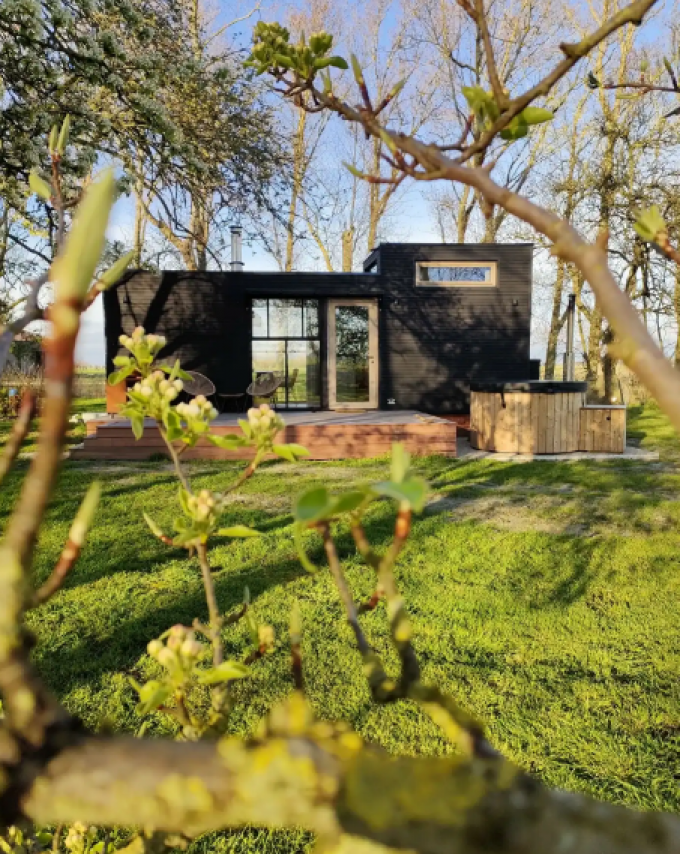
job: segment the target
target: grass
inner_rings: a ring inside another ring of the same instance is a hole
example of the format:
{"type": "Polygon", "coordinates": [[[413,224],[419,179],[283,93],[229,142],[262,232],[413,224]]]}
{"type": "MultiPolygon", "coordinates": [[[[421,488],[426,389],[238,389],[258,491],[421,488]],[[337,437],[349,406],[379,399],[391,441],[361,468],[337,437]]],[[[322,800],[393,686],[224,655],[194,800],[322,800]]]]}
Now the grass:
{"type": "MultiPolygon", "coordinates": [[[[510,758],[551,785],[646,809],[679,810],[678,771],[680,764],[680,649],[677,643],[677,604],[680,593],[680,443],[656,407],[633,409],[628,433],[645,446],[661,448],[661,462],[512,463],[424,458],[416,464],[433,485],[433,501],[417,523],[398,567],[398,578],[408,604],[425,677],[453,694],[488,725],[490,739],[510,758]]],[[[175,482],[166,463],[66,464],[39,543],[35,582],[43,581],[57,558],[78,503],[93,477],[102,480],[103,501],[86,548],[65,589],[28,619],[39,640],[34,656],[40,671],[68,708],[92,726],[135,732],[140,726],[128,677],[148,678],[154,670],[145,652],[146,642],[174,623],[206,616],[198,567],[181,552],[168,549],[150,535],[141,516],[145,509],[168,530],[175,512],[175,482]]],[[[235,499],[224,521],[260,527],[262,538],[216,543],[211,553],[219,600],[225,612],[240,603],[244,586],[250,587],[257,619],[274,625],[281,643],[278,652],[255,664],[250,678],[238,684],[230,730],[249,734],[273,703],[291,689],[285,636],[292,601],[299,600],[304,624],[303,653],[308,695],[319,717],[347,720],[370,740],[395,753],[439,755],[452,750],[435,726],[412,704],[404,702],[383,708],[372,703],[328,572],[305,573],[296,562],[290,515],[291,493],[322,482],[337,490],[386,475],[387,459],[348,463],[269,464],[235,499]]],[[[193,844],[196,851],[281,852],[309,850],[312,841],[304,834],[251,831],[205,837],[193,844]]],[[[338,528],[339,544],[357,599],[370,595],[372,576],[355,559],[346,529],[338,528]]],[[[193,463],[189,466],[195,486],[220,490],[237,471],[234,463],[193,463]]],[[[388,543],[393,516],[388,504],[379,504],[367,520],[368,535],[378,547],[388,543]]],[[[386,640],[384,607],[362,618],[369,640],[395,665],[386,640]]],[[[239,623],[226,634],[228,655],[239,657],[248,650],[247,628],[239,623]]],[[[20,486],[21,466],[0,492],[0,513],[5,520],[20,486]]],[[[169,733],[169,724],[159,715],[149,721],[152,733],[169,733]]],[[[319,542],[310,534],[309,547],[313,559],[323,564],[319,542]]]]}
{"type": "MultiPolygon", "coordinates": [[[[105,398],[76,398],[71,406],[74,417],[84,413],[105,411],[105,398]]],[[[85,437],[85,426],[83,420],[74,420],[66,438],[67,447],[82,443],[85,437]]],[[[35,452],[38,435],[38,418],[32,422],[31,428],[22,447],[22,454],[27,455],[35,452]]],[[[4,446],[14,424],[13,420],[0,420],[0,449],[4,446]]]]}

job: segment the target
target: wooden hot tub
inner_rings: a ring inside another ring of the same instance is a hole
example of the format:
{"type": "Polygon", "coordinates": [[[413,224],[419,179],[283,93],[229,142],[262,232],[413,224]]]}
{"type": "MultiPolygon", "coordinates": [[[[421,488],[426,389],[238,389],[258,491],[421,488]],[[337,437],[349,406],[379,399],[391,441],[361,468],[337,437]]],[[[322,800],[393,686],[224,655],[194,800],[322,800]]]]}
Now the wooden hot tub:
{"type": "Polygon", "coordinates": [[[520,382],[485,382],[471,385],[471,413],[470,426],[472,447],[482,450],[526,454],[555,454],[579,451],[581,410],[585,406],[586,382],[566,381],[524,381],[520,382]]]}

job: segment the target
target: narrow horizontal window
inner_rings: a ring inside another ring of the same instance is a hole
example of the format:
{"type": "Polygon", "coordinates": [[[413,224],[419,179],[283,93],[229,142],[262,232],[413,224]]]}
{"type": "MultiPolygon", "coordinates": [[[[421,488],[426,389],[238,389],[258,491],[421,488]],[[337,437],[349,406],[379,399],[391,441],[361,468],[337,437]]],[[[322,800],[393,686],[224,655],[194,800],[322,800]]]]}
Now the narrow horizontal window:
{"type": "Polygon", "coordinates": [[[473,287],[496,286],[496,262],[462,262],[446,261],[444,262],[417,262],[416,267],[416,284],[420,286],[461,287],[469,286],[473,287]]]}

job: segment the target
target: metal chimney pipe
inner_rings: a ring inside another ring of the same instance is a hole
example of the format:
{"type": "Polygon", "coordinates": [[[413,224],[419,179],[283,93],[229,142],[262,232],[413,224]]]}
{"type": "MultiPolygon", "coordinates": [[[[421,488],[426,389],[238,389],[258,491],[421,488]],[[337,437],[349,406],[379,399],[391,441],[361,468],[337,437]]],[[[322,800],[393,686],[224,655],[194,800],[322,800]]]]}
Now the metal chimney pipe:
{"type": "Polygon", "coordinates": [[[230,268],[232,272],[241,272],[244,268],[242,257],[242,227],[239,225],[234,225],[230,227],[231,237],[231,259],[230,268]]]}
{"type": "Polygon", "coordinates": [[[575,378],[574,336],[576,301],[575,295],[571,294],[568,298],[567,315],[567,332],[566,334],[567,338],[566,345],[564,379],[572,382],[575,378]]]}

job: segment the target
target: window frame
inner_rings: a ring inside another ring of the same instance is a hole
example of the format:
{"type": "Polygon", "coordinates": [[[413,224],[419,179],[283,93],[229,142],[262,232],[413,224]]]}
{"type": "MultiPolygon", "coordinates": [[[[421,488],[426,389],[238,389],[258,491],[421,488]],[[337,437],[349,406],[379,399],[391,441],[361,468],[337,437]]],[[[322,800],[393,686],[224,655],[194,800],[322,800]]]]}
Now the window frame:
{"type": "Polygon", "coordinates": [[[498,287],[498,261],[481,261],[439,260],[437,261],[416,261],[415,283],[417,287],[439,288],[455,288],[460,287],[467,288],[476,287],[481,288],[498,287]],[[491,268],[490,280],[486,282],[458,280],[432,281],[425,281],[421,279],[420,270],[425,267],[475,268],[491,268]]]}

